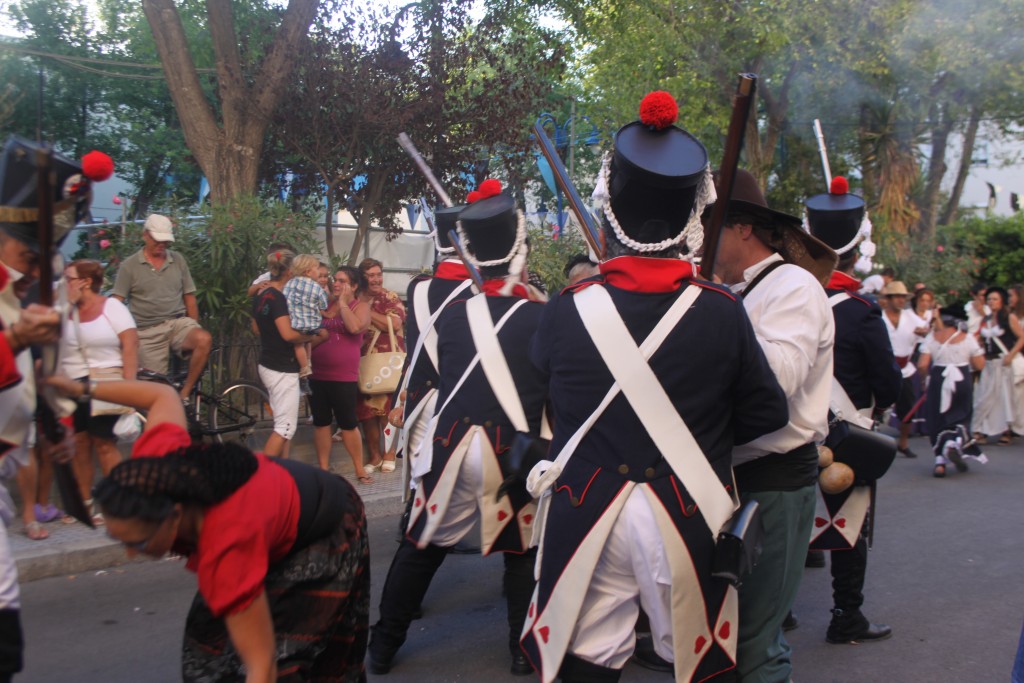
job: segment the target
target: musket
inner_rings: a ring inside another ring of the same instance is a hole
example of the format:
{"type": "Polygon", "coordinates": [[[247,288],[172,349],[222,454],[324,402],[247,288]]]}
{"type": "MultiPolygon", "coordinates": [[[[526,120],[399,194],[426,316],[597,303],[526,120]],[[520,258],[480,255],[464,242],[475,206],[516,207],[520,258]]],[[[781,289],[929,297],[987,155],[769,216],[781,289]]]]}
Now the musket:
{"type": "Polygon", "coordinates": [[[726,218],[740,154],[743,148],[745,132],[751,106],[756,90],[757,74],[740,73],[734,98],[732,115],[728,130],[718,181],[718,193],[704,237],[701,265],[701,275],[708,280],[712,279],[720,234],[726,218]]]}
{"type": "MultiPolygon", "coordinates": [[[[36,150],[37,181],[39,210],[38,227],[39,259],[39,300],[42,305],[52,307],[54,303],[53,290],[54,275],[53,270],[54,238],[52,151],[49,147],[43,146],[36,150]]],[[[58,462],[53,463],[54,472],[64,509],[68,514],[90,527],[94,528],[90,512],[86,508],[79,489],[76,477],[70,462],[58,462]]],[[[52,408],[42,395],[41,389],[37,396],[41,428],[47,440],[54,444],[59,444],[64,440],[65,428],[58,420],[52,408]]],[[[43,348],[43,374],[52,374],[56,368],[56,350],[50,346],[43,348]]]]}
{"type": "Polygon", "coordinates": [[[483,292],[483,279],[477,267],[471,261],[468,256],[456,230],[453,229],[448,232],[449,239],[458,256],[468,271],[471,280],[478,293],[483,292]]]}
{"type": "Polygon", "coordinates": [[[832,177],[823,133],[819,119],[815,119],[813,125],[823,168],[827,192],[831,186],[831,181],[832,177]]]}
{"type": "Polygon", "coordinates": [[[542,125],[538,121],[534,126],[535,135],[541,151],[553,172],[555,182],[558,188],[566,197],[571,210],[591,251],[602,261],[605,256],[605,244],[603,231],[594,217],[588,210],[572,182],[564,165],[542,125]]]}
{"type": "Polygon", "coordinates": [[[451,207],[454,205],[449,196],[433,173],[429,166],[418,151],[411,139],[405,132],[401,132],[397,137],[399,145],[407,152],[429,184],[432,187],[446,207],[451,207]]]}

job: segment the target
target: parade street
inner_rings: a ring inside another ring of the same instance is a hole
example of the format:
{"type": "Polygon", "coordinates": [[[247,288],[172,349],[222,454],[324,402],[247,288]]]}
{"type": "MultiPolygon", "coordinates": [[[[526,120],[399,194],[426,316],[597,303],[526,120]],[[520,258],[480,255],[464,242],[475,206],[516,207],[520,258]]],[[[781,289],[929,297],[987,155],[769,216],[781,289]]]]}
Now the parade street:
{"type": "MultiPolygon", "coordinates": [[[[925,440],[916,437],[910,445],[921,456],[914,460],[900,457],[880,484],[874,550],[870,553],[864,611],[871,620],[892,625],[892,639],[867,645],[837,646],[824,642],[831,604],[828,569],[806,569],[795,610],[801,626],[788,634],[794,649],[795,683],[1008,682],[1024,613],[1021,571],[1024,553],[1020,524],[1024,517],[1024,446],[985,447],[991,461],[966,473],[935,480],[925,440]]],[[[84,683],[168,683],[179,680],[181,634],[195,583],[180,561],[164,559],[23,584],[23,617],[26,630],[26,666],[19,683],[79,682],[84,683]]],[[[458,554],[447,559],[428,594],[423,619],[415,623],[390,675],[368,679],[404,683],[533,680],[510,676],[504,647],[505,611],[501,593],[501,559],[458,554]]],[[[376,620],[377,601],[395,545],[398,502],[394,500],[369,503],[373,558],[373,598],[371,623],[376,620]]],[[[669,677],[628,664],[622,681],[666,681],[669,677]]]]}

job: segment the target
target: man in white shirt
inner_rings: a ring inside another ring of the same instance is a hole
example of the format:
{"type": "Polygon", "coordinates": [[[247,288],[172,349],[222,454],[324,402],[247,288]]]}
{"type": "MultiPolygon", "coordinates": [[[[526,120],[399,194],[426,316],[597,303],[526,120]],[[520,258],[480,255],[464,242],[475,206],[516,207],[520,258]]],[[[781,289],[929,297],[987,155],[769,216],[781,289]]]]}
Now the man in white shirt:
{"type": "Polygon", "coordinates": [[[900,434],[898,442],[898,451],[908,458],[913,458],[917,455],[909,449],[909,436],[912,425],[908,418],[912,411],[916,400],[912,380],[916,370],[915,364],[910,361],[918,344],[930,330],[928,324],[915,314],[913,310],[906,308],[909,293],[904,283],[898,280],[889,283],[882,291],[880,301],[884,312],[883,317],[897,364],[900,367],[903,379],[899,397],[895,405],[895,413],[900,422],[900,434]]]}
{"type": "Polygon", "coordinates": [[[828,432],[828,410],[833,370],[834,320],[821,283],[831,274],[836,258],[832,250],[802,230],[799,218],[769,209],[753,175],[739,169],[715,261],[718,275],[742,299],[758,340],[788,400],[789,423],[780,429],[734,449],[733,458],[737,487],[743,501],[757,500],[766,529],[761,561],[740,587],[737,670],[741,683],[783,683],[790,680],[792,669],[789,647],[780,628],[795,599],[811,533],[817,476],[817,444],[828,432]]]}

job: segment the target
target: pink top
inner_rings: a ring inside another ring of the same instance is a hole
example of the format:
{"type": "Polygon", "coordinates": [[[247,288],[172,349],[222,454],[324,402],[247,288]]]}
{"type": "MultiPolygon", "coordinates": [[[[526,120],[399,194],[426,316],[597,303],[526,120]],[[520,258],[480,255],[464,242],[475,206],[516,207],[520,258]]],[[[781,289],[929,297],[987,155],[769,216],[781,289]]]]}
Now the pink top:
{"type": "MultiPolygon", "coordinates": [[[[329,339],[312,350],[313,379],[327,381],[352,382],[358,381],[358,376],[361,346],[363,342],[363,333],[351,334],[346,330],[341,314],[333,318],[324,318],[321,326],[329,331],[329,339]]],[[[348,306],[353,311],[359,304],[359,299],[354,299],[348,306]]]]}

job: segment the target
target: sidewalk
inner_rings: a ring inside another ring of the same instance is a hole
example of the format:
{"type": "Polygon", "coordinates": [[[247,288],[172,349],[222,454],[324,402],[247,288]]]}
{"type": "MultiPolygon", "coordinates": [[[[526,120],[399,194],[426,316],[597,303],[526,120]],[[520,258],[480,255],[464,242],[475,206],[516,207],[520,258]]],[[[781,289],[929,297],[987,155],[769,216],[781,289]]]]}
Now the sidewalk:
{"type": "MultiPolygon", "coordinates": [[[[60,520],[43,525],[51,537],[40,541],[29,540],[25,533],[20,514],[8,529],[9,542],[17,565],[20,583],[54,576],[74,574],[102,569],[129,562],[121,545],[107,536],[102,526],[92,530],[80,523],[64,524],[60,520]]],[[[356,482],[353,465],[347,452],[339,442],[332,447],[330,469],[353,483],[365,503],[368,518],[398,513],[402,507],[401,496],[402,462],[398,461],[396,469],[393,473],[373,473],[374,483],[370,485],[361,485],[356,482]]],[[[292,443],[291,458],[312,464],[316,462],[311,429],[303,426],[292,443]]],[[[17,502],[16,486],[12,480],[8,485],[17,502]]],[[[60,504],[55,497],[53,503],[60,504]]]]}

